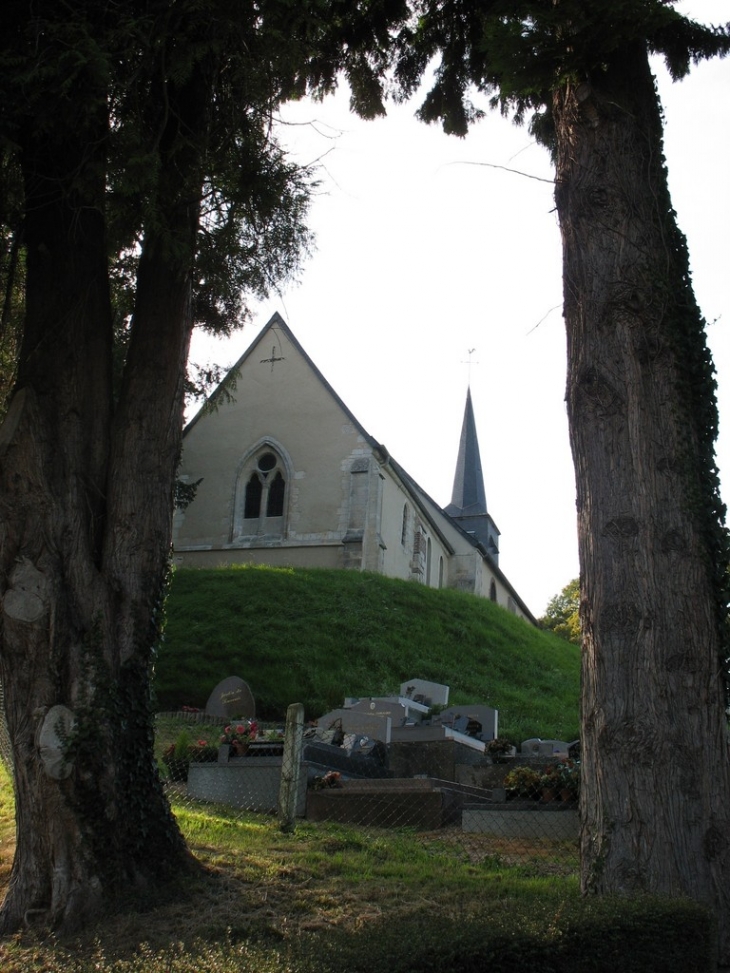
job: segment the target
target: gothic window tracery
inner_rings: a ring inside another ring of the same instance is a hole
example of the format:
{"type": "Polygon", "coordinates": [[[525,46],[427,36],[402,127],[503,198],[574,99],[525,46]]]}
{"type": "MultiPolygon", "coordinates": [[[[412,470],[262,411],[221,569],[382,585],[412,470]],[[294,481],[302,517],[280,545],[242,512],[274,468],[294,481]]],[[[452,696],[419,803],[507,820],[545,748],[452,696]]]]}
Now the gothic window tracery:
{"type": "Polygon", "coordinates": [[[232,540],[260,534],[275,535],[284,534],[287,502],[288,468],[284,458],[269,442],[264,442],[257,448],[253,449],[240,468],[237,481],[232,536],[232,540]]]}

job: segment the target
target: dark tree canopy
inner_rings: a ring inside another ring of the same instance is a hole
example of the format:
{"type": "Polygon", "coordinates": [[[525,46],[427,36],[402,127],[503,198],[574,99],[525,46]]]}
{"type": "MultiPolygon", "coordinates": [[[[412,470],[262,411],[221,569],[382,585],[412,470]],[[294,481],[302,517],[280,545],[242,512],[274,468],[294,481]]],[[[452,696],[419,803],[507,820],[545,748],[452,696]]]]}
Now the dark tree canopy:
{"type": "Polygon", "coordinates": [[[581,83],[590,73],[603,71],[610,60],[631,44],[642,43],[648,52],[663,55],[673,80],[685,76],[696,61],[728,53],[728,28],[709,28],[685,18],[674,9],[674,0],[559,0],[491,0],[440,2],[436,0],[413,0],[414,17],[399,36],[396,75],[402,97],[409,98],[420,85],[434,57],[437,63],[435,78],[417,113],[424,122],[440,122],[446,132],[462,136],[481,113],[469,100],[473,90],[490,95],[492,105],[519,122],[527,119],[539,141],[552,146],[554,134],[550,118],[553,92],[567,83],[581,83]]]}
{"type": "Polygon", "coordinates": [[[0,435],[0,671],[14,759],[18,836],[11,887],[0,914],[0,932],[16,929],[30,910],[40,924],[69,930],[112,902],[119,887],[161,881],[191,862],[163,795],[152,756],[151,676],[168,568],[176,464],[180,449],[186,361],[193,324],[225,332],[246,319],[246,302],[295,272],[310,243],[305,217],[313,178],[287,161],[272,135],[272,115],[284,100],[310,92],[325,94],[344,75],[352,87],[354,108],[367,116],[382,113],[382,75],[389,51],[389,30],[407,14],[403,0],[301,0],[267,0],[253,5],[225,0],[132,0],[124,4],[79,0],[64,4],[8,0],[0,9],[1,270],[5,307],[0,355],[9,347],[13,385],[0,435]],[[73,713],[76,723],[64,746],[65,772],[59,777],[47,772],[36,743],[38,729],[59,704],[73,713]],[[20,341],[10,345],[10,321],[20,341]]]}

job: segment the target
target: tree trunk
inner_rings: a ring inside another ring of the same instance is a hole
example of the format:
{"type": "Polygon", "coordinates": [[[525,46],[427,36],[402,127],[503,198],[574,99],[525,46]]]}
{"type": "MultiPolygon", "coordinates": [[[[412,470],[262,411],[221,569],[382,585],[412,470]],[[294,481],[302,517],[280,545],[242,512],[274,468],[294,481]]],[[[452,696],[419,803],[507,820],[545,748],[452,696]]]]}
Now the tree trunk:
{"type": "Polygon", "coordinates": [[[165,879],[193,864],[168,805],[154,764],[150,680],[170,551],[173,481],[181,439],[184,371],[191,328],[190,293],[197,207],[183,186],[167,183],[166,240],[177,246],[162,246],[159,229],[145,241],[132,340],[119,403],[112,403],[112,318],[109,299],[104,216],[106,120],[106,98],[89,96],[90,79],[81,78],[76,119],[63,116],[76,99],[63,92],[58,129],[37,135],[31,123],[21,134],[26,190],[27,297],[25,329],[16,387],[0,436],[0,590],[2,596],[0,666],[15,770],[17,845],[9,889],[0,914],[0,934],[28,922],[69,931],[112,904],[118,894],[165,879]],[[41,731],[51,708],[61,705],[75,716],[73,730],[59,728],[61,759],[53,768],[43,757],[41,731]]]}
{"type": "Polygon", "coordinates": [[[719,920],[722,962],[730,964],[730,774],[726,706],[725,600],[723,590],[727,557],[713,448],[717,425],[712,364],[691,286],[685,243],[676,226],[667,188],[658,100],[645,49],[638,44],[594,76],[556,92],[553,109],[557,138],[557,204],[563,238],[565,314],[568,340],[567,402],[577,487],[583,637],[581,842],[583,890],[589,892],[682,894],[711,905],[719,920]]]}

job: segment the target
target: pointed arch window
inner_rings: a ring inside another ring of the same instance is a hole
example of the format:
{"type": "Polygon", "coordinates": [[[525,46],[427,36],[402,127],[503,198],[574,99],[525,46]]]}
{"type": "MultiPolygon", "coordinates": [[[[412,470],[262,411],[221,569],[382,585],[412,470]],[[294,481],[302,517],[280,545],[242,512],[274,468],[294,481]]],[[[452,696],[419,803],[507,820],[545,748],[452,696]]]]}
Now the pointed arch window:
{"type": "Polygon", "coordinates": [[[289,469],[282,455],[268,441],[252,452],[242,465],[237,482],[232,535],[231,540],[265,534],[269,536],[284,535],[288,491],[289,469]]]}
{"type": "Polygon", "coordinates": [[[409,517],[408,505],[404,503],[402,517],[401,545],[405,547],[407,541],[409,517]]]}
{"type": "Polygon", "coordinates": [[[258,519],[260,513],[263,490],[262,482],[257,473],[252,473],[245,489],[244,516],[245,519],[258,519]]]}
{"type": "Polygon", "coordinates": [[[283,516],[284,509],[285,481],[280,470],[277,469],[269,486],[267,501],[266,516],[270,518],[283,516]]]}
{"type": "Polygon", "coordinates": [[[491,579],[489,594],[490,601],[497,602],[497,592],[496,585],[494,579],[491,579]]]}

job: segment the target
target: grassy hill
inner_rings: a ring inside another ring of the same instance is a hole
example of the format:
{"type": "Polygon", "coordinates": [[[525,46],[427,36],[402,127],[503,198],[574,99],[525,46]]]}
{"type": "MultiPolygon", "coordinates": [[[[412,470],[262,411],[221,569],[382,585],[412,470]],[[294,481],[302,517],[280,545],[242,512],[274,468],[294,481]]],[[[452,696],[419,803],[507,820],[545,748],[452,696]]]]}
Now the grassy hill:
{"type": "Polygon", "coordinates": [[[213,570],[177,570],[167,604],[167,624],[157,663],[155,685],[159,710],[177,709],[184,705],[203,707],[213,687],[224,677],[237,674],[251,686],[260,718],[280,720],[291,702],[302,702],[310,719],[342,704],[344,696],[394,695],[405,679],[422,678],[450,686],[450,704],[486,703],[500,710],[500,734],[517,741],[533,736],[571,740],[578,736],[579,654],[577,647],[535,628],[487,600],[456,591],[429,589],[422,585],[359,572],[242,567],[213,570]]]}

